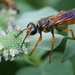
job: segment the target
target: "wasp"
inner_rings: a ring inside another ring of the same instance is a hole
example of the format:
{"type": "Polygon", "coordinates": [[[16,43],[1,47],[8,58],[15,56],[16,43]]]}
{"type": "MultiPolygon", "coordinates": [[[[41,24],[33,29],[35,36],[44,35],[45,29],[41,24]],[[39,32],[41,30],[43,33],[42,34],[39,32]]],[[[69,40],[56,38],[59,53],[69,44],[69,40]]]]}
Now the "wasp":
{"type": "Polygon", "coordinates": [[[16,6],[13,0],[0,0],[0,5],[3,6],[3,5],[7,6],[8,10],[10,8],[17,11],[18,14],[19,12],[19,10],[16,6]]]}
{"type": "Polygon", "coordinates": [[[72,35],[72,38],[75,40],[74,34],[72,29],[59,29],[59,25],[66,25],[75,24],[75,9],[74,9],[67,11],[63,11],[63,10],[58,14],[43,18],[40,19],[37,23],[37,24],[32,23],[34,22],[30,22],[27,26],[27,28],[22,30],[18,35],[15,35],[16,39],[25,29],[26,31],[26,35],[22,43],[21,48],[23,51],[24,51],[22,47],[23,47],[23,44],[25,40],[27,37],[27,36],[34,35],[38,32],[40,35],[39,39],[38,40],[33,49],[29,55],[30,56],[33,52],[37,46],[38,44],[42,39],[42,31],[48,33],[46,32],[51,32],[52,34],[52,41],[50,54],[49,61],[50,64],[51,60],[51,56],[52,52],[55,39],[54,33],[54,29],[55,29],[61,32],[66,32],[71,31],[72,35]]]}

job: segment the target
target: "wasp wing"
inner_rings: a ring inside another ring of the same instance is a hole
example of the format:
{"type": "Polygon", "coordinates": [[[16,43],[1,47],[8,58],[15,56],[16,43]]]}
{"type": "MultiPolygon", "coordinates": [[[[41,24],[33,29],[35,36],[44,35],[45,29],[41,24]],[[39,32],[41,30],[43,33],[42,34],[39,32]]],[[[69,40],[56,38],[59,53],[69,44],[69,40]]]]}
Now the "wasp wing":
{"type": "Polygon", "coordinates": [[[74,9],[67,11],[60,14],[53,20],[48,24],[48,27],[50,27],[63,22],[75,19],[75,9],[74,9]]]}
{"type": "Polygon", "coordinates": [[[61,14],[55,14],[57,15],[53,15],[45,18],[46,19],[54,20],[54,19],[60,15],[61,14]]]}

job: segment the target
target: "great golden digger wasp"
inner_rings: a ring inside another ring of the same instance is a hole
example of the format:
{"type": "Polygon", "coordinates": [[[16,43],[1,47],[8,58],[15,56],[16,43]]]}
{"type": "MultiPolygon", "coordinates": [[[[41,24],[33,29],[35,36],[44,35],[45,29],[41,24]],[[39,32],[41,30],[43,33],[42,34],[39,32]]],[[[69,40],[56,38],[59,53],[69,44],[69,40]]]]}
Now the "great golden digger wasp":
{"type": "Polygon", "coordinates": [[[73,29],[59,29],[59,25],[66,25],[75,24],[75,9],[71,9],[73,10],[65,11],[61,11],[59,14],[51,16],[45,18],[41,18],[37,23],[37,24],[32,23],[34,22],[30,22],[27,26],[27,28],[21,31],[16,37],[15,35],[16,39],[24,30],[26,30],[26,35],[22,43],[21,48],[23,51],[24,51],[22,47],[23,47],[23,44],[25,40],[27,37],[27,36],[31,35],[35,35],[37,32],[41,35],[40,36],[36,44],[35,45],[35,46],[29,55],[31,55],[37,46],[38,44],[42,39],[42,31],[45,32],[50,32],[51,30],[52,36],[52,42],[50,54],[49,61],[50,64],[51,60],[51,56],[52,52],[55,39],[54,34],[54,29],[55,29],[62,32],[66,32],[71,31],[72,35],[72,38],[75,40],[74,34],[72,30],[73,29]]]}
{"type": "Polygon", "coordinates": [[[16,6],[13,0],[0,0],[0,4],[1,6],[6,5],[8,9],[10,8],[17,11],[18,14],[19,12],[19,10],[16,6]]]}

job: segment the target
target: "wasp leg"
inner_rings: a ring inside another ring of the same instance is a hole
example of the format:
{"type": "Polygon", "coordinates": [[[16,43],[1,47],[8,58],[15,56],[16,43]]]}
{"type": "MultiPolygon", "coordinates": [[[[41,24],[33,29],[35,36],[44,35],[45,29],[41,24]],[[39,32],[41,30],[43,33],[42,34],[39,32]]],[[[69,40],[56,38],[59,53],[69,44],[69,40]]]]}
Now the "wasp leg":
{"type": "Polygon", "coordinates": [[[51,56],[54,44],[55,39],[53,29],[52,31],[52,40],[51,51],[50,52],[49,63],[51,62],[51,56]]]}
{"type": "Polygon", "coordinates": [[[29,55],[30,57],[31,55],[37,46],[40,41],[42,40],[42,34],[40,32],[40,36],[36,44],[35,45],[35,46],[29,55]]]}
{"type": "Polygon", "coordinates": [[[75,39],[74,34],[72,29],[62,29],[56,28],[58,31],[65,32],[71,31],[72,37],[75,41],[75,39]]]}

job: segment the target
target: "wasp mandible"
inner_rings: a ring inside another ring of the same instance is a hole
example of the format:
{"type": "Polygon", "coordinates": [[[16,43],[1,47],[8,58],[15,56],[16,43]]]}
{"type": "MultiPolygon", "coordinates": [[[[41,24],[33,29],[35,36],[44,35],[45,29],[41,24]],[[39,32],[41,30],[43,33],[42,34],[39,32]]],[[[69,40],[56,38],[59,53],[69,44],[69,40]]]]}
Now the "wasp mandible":
{"type": "Polygon", "coordinates": [[[16,39],[24,30],[26,30],[26,35],[22,43],[21,48],[23,51],[24,51],[22,47],[24,42],[27,37],[27,36],[31,35],[35,35],[37,32],[41,35],[40,36],[38,40],[33,49],[29,55],[31,55],[37,46],[38,44],[42,39],[42,31],[45,32],[51,32],[52,34],[52,42],[50,54],[49,61],[50,64],[51,60],[51,56],[52,52],[55,39],[54,33],[54,29],[55,29],[61,32],[66,32],[71,31],[72,35],[72,38],[75,40],[74,34],[72,30],[73,29],[59,29],[59,25],[66,25],[75,24],[75,9],[71,9],[73,10],[66,11],[62,11],[58,14],[50,16],[45,18],[41,18],[37,23],[37,24],[32,23],[34,22],[30,22],[27,26],[27,28],[21,31],[16,37],[15,35],[16,39]]]}

